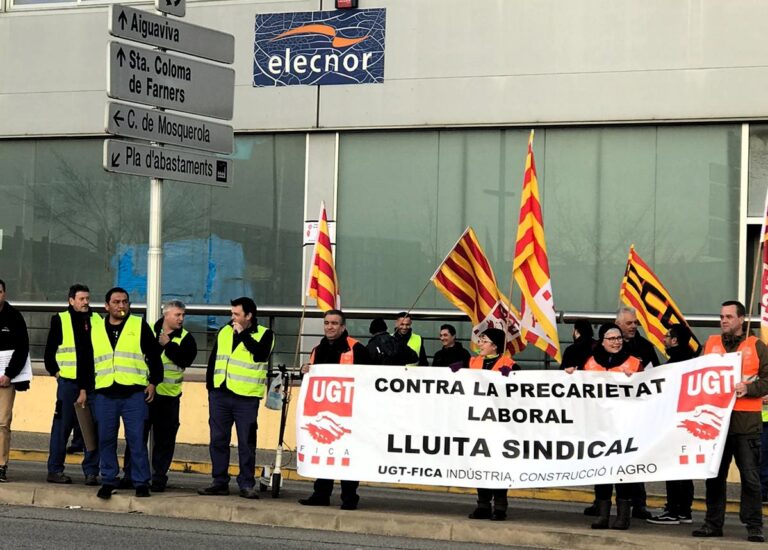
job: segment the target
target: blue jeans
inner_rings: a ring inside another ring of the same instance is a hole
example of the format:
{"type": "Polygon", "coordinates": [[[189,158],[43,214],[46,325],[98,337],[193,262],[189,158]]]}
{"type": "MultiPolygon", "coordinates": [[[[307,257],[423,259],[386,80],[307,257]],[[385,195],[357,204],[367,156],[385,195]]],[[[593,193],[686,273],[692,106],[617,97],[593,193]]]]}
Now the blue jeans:
{"type": "MultiPolygon", "coordinates": [[[[65,462],[67,442],[70,435],[77,422],[74,405],[79,395],[79,389],[75,380],[59,377],[57,381],[57,390],[55,410],[52,423],[47,467],[50,474],[63,473],[65,467],[65,462]]],[[[98,450],[86,451],[82,463],[82,470],[85,475],[99,475],[99,455],[98,450]]],[[[89,395],[88,405],[93,416],[92,402],[89,395]]]]}
{"type": "Polygon", "coordinates": [[[138,391],[128,397],[122,398],[114,398],[95,392],[94,401],[101,462],[102,484],[106,485],[115,486],[119,470],[117,455],[117,444],[119,427],[121,417],[124,425],[126,444],[131,448],[131,480],[136,487],[149,485],[150,471],[147,449],[144,443],[144,425],[147,418],[147,406],[144,392],[138,391]]]}
{"type": "Polygon", "coordinates": [[[239,396],[225,390],[214,389],[209,391],[209,402],[210,452],[212,464],[213,485],[228,485],[230,480],[228,472],[230,457],[230,442],[233,423],[235,425],[238,443],[239,471],[237,482],[240,489],[247,489],[255,487],[255,465],[257,418],[260,398],[239,396]]]}
{"type": "MultiPolygon", "coordinates": [[[[149,441],[150,430],[153,430],[153,441],[151,461],[152,469],[152,485],[166,486],[168,479],[167,474],[171,466],[175,449],[176,438],[179,427],[180,403],[180,397],[173,397],[156,394],[153,400],[148,407],[148,419],[145,425],[144,434],[144,447],[149,441]]],[[[127,477],[131,479],[131,447],[126,446],[124,457],[124,471],[127,477]]]]}

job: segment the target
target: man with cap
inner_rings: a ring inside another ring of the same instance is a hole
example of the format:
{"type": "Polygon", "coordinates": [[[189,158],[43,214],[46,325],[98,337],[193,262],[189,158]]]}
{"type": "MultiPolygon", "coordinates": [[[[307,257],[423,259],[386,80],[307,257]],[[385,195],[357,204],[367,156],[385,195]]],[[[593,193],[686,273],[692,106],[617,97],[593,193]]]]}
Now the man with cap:
{"type": "MultiPolygon", "coordinates": [[[[506,376],[511,370],[520,370],[519,366],[509,357],[503,354],[506,347],[506,336],[503,330],[493,328],[489,328],[482,333],[478,339],[479,354],[470,360],[469,368],[496,371],[500,372],[506,376]]],[[[508,503],[507,494],[507,488],[490,489],[486,488],[477,488],[477,508],[468,515],[469,519],[490,519],[494,521],[502,521],[506,519],[508,503]]],[[[453,371],[459,370],[452,367],[453,371]]]]}

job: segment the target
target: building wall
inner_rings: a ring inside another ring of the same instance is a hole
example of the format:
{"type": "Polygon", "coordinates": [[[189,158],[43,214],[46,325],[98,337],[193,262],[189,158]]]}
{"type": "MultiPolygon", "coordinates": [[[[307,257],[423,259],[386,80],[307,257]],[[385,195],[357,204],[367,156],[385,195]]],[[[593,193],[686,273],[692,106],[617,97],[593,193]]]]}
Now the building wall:
{"type": "MultiPolygon", "coordinates": [[[[379,85],[261,88],[251,87],[255,13],[333,9],[331,0],[189,2],[186,20],[236,35],[235,129],[242,131],[411,127],[457,125],[512,125],[761,119],[767,115],[761,92],[768,82],[768,71],[762,49],[768,5],[758,0],[731,2],[704,0],[683,2],[622,0],[581,0],[577,2],[504,0],[478,2],[463,0],[399,0],[361,1],[361,7],[387,7],[385,84],[379,85]]],[[[107,15],[104,5],[11,11],[0,15],[0,136],[100,134],[103,130],[106,73],[107,15]]]]}

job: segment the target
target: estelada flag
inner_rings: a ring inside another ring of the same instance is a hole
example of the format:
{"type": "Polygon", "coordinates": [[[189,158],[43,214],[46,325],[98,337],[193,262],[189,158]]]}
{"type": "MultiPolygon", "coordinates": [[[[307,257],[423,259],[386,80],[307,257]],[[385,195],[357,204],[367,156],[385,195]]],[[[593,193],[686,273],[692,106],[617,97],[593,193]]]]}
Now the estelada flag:
{"type": "Polygon", "coordinates": [[[473,342],[480,333],[488,328],[499,328],[507,332],[507,350],[513,354],[522,350],[525,346],[520,333],[519,314],[498,289],[494,273],[486,256],[482,249],[472,228],[468,227],[432,276],[431,281],[451,303],[468,315],[473,324],[473,342]]]}
{"type": "MultiPolygon", "coordinates": [[[[665,334],[672,324],[683,324],[690,327],[668,291],[646,263],[642,259],[631,244],[625,273],[620,286],[620,301],[636,309],[638,318],[650,342],[666,356],[666,350],[663,342],[665,334]]],[[[690,342],[690,348],[697,354],[701,345],[694,335],[690,342]]]]}
{"type": "Polygon", "coordinates": [[[764,343],[768,343],[768,307],[766,307],[768,304],[768,246],[765,245],[768,238],[768,189],[766,195],[766,199],[764,209],[764,222],[762,226],[760,242],[762,243],[762,263],[761,286],[760,302],[761,308],[761,315],[760,338],[764,343]]]}
{"type": "Polygon", "coordinates": [[[321,202],[320,214],[318,218],[318,231],[311,266],[307,296],[316,298],[318,308],[323,311],[340,308],[339,289],[335,268],[326,211],[324,202],[321,202]]]}
{"type": "Polygon", "coordinates": [[[556,317],[544,232],[543,218],[538,188],[536,168],[532,144],[534,135],[531,130],[528,144],[515,251],[513,263],[513,276],[521,291],[522,332],[526,340],[542,350],[560,363],[561,359],[559,337],[557,332],[556,317]]]}

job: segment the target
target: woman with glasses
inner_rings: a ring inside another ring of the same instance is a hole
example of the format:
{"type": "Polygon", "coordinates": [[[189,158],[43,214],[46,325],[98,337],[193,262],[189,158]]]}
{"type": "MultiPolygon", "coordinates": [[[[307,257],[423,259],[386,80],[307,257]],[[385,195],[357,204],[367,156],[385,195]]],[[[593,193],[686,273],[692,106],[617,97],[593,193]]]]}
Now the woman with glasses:
{"type": "MultiPolygon", "coordinates": [[[[621,329],[615,323],[606,323],[601,326],[598,333],[599,343],[595,349],[594,354],[586,363],[584,367],[584,371],[603,372],[607,371],[616,372],[623,372],[629,376],[639,371],[640,367],[640,360],[630,355],[624,347],[624,341],[621,329]]],[[[617,517],[610,527],[614,529],[625,530],[629,528],[632,503],[632,499],[638,492],[640,487],[639,483],[616,484],[617,517]]],[[[611,484],[595,485],[595,492],[599,518],[590,526],[594,529],[608,529],[613,488],[611,484]]]]}
{"type": "MultiPolygon", "coordinates": [[[[500,329],[490,328],[483,332],[477,340],[478,354],[470,359],[469,368],[497,371],[506,374],[513,370],[520,370],[519,366],[509,357],[504,354],[506,346],[506,333],[500,329]]],[[[467,516],[471,519],[490,519],[494,521],[502,521],[506,519],[508,503],[507,494],[507,488],[492,489],[482,488],[477,488],[477,508],[467,516]]]]}

